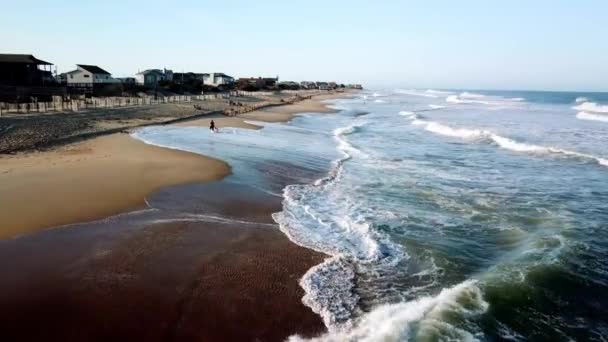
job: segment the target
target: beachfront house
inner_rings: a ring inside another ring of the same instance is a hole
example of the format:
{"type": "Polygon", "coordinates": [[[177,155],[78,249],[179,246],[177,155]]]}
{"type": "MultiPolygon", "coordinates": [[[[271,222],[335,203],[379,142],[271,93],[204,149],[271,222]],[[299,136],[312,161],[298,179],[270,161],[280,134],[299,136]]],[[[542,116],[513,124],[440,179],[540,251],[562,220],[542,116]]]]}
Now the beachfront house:
{"type": "Polygon", "coordinates": [[[203,84],[215,87],[224,86],[230,86],[234,84],[236,80],[232,77],[223,73],[210,73],[208,74],[203,74],[203,84]]]}
{"type": "Polygon", "coordinates": [[[300,89],[300,85],[298,82],[290,81],[283,81],[278,84],[279,88],[279,89],[290,90],[298,90],[300,89]]]}
{"type": "Polygon", "coordinates": [[[321,90],[330,90],[330,86],[328,82],[317,82],[318,89],[321,90]]]}
{"type": "Polygon", "coordinates": [[[171,70],[163,69],[164,70],[156,69],[148,69],[137,73],[135,76],[136,83],[148,87],[153,87],[157,86],[159,82],[164,81],[169,81],[173,80],[173,73],[171,70]]]}
{"type": "Polygon", "coordinates": [[[51,70],[52,64],[48,62],[38,59],[32,55],[20,54],[0,54],[0,85],[21,86],[40,86],[54,81],[51,70]]]}
{"type": "Polygon", "coordinates": [[[278,75],[276,78],[266,78],[260,77],[256,78],[252,77],[250,78],[239,78],[237,82],[238,85],[245,90],[245,88],[250,87],[253,89],[271,89],[275,87],[279,81],[278,75]]]}
{"type": "Polygon", "coordinates": [[[318,87],[316,83],[317,82],[303,81],[301,82],[300,83],[300,87],[303,89],[317,89],[318,87]]]}
{"type": "Polygon", "coordinates": [[[96,85],[101,85],[119,83],[120,81],[112,77],[110,73],[103,69],[97,66],[93,65],[88,65],[78,64],[77,69],[66,73],[67,83],[68,87],[92,87],[96,85]]]}
{"type": "Polygon", "coordinates": [[[52,63],[38,59],[32,55],[26,54],[0,54],[0,101],[6,100],[8,101],[29,99],[33,97],[39,98],[65,94],[65,87],[61,87],[55,80],[52,73],[52,63]]]}
{"type": "Polygon", "coordinates": [[[207,75],[208,74],[188,72],[182,73],[181,73],[175,72],[177,73],[173,73],[173,82],[179,84],[185,84],[199,82],[204,82],[205,75],[207,75]]]}

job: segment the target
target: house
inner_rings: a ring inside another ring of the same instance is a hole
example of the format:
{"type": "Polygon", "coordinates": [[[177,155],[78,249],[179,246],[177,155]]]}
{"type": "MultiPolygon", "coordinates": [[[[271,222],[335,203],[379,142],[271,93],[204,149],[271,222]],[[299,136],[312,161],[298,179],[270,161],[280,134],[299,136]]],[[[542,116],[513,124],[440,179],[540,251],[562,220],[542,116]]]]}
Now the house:
{"type": "Polygon", "coordinates": [[[304,81],[300,82],[300,87],[303,89],[318,89],[316,82],[315,82],[304,81]]]}
{"type": "Polygon", "coordinates": [[[317,82],[318,89],[321,90],[330,90],[330,86],[328,82],[317,82]]]}
{"type": "Polygon", "coordinates": [[[0,85],[17,86],[42,86],[49,83],[54,83],[54,80],[51,69],[52,63],[37,59],[37,58],[32,55],[22,54],[0,54],[0,85]]]}
{"type": "Polygon", "coordinates": [[[211,73],[209,74],[203,74],[203,84],[212,86],[216,87],[221,86],[229,86],[235,83],[235,79],[234,78],[223,73],[211,73]]]}
{"type": "Polygon", "coordinates": [[[278,85],[280,89],[294,90],[298,90],[300,89],[300,85],[298,82],[288,81],[282,81],[284,82],[280,82],[278,85]]]}
{"type": "Polygon", "coordinates": [[[260,77],[256,78],[242,78],[238,79],[237,83],[242,86],[247,85],[258,88],[259,89],[263,89],[274,88],[278,82],[279,81],[279,77],[274,78],[264,78],[260,77]]]}
{"type": "Polygon", "coordinates": [[[136,82],[137,84],[152,87],[156,86],[161,81],[171,81],[173,78],[173,71],[165,69],[164,70],[156,69],[149,69],[137,73],[135,76],[136,82]]]}
{"type": "Polygon", "coordinates": [[[118,80],[113,78],[110,73],[101,68],[97,66],[91,65],[86,65],[78,64],[77,69],[66,73],[67,79],[67,85],[70,87],[92,87],[98,85],[111,84],[121,82],[118,80]]]}
{"type": "Polygon", "coordinates": [[[120,78],[117,78],[122,84],[127,85],[134,85],[137,83],[136,78],[132,77],[124,77],[120,78]]]}
{"type": "Polygon", "coordinates": [[[187,72],[185,73],[173,73],[173,82],[177,83],[178,84],[184,84],[198,82],[196,81],[204,82],[205,75],[207,75],[208,74],[198,73],[187,72]]]}

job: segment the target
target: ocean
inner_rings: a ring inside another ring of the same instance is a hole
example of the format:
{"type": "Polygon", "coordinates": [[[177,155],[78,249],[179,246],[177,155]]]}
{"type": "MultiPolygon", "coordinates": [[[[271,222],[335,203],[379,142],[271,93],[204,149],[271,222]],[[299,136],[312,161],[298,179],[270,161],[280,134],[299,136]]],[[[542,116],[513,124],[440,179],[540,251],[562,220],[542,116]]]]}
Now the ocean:
{"type": "Polygon", "coordinates": [[[303,113],[287,124],[263,123],[261,131],[222,127],[219,135],[198,127],[148,127],[133,133],[135,137],[152,144],[203,154],[226,160],[234,169],[227,181],[247,185],[266,194],[282,198],[283,210],[272,215],[280,230],[294,243],[329,255],[325,262],[310,269],[299,282],[306,292],[302,302],[322,317],[329,331],[318,341],[559,341],[574,340],[605,341],[608,337],[608,122],[608,93],[590,93],[460,90],[385,89],[358,93],[355,97],[330,101],[337,114],[303,113]]]}

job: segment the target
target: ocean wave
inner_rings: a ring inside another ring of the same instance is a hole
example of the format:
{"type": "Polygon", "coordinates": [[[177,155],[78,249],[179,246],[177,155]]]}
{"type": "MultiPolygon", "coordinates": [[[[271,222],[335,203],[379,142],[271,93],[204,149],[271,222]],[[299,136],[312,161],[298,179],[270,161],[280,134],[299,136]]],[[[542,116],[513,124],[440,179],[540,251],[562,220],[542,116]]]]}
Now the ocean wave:
{"type": "Polygon", "coordinates": [[[490,131],[479,129],[454,128],[435,122],[416,119],[411,122],[415,125],[423,125],[425,130],[438,134],[446,136],[492,143],[502,148],[517,152],[536,154],[551,154],[560,155],[587,160],[591,160],[602,166],[608,166],[608,159],[574,151],[553,147],[542,146],[520,142],[496,134],[490,131]]]}
{"type": "Polygon", "coordinates": [[[395,304],[388,304],[376,308],[353,323],[351,327],[330,332],[322,336],[308,340],[295,336],[291,337],[288,341],[314,341],[318,342],[349,341],[403,341],[412,339],[431,340],[461,340],[476,341],[474,335],[450,322],[449,317],[460,316],[472,317],[481,315],[487,311],[489,305],[484,299],[476,280],[468,280],[453,287],[444,289],[437,296],[425,296],[412,301],[395,304]]]}
{"type": "Polygon", "coordinates": [[[416,90],[417,89],[396,89],[392,92],[399,94],[417,96],[432,98],[438,98],[439,94],[432,93],[432,92],[416,90]]]}
{"type": "Polygon", "coordinates": [[[406,116],[410,116],[415,115],[415,113],[410,111],[401,111],[400,110],[399,115],[406,116]]]}
{"type": "Polygon", "coordinates": [[[359,120],[353,124],[335,129],[333,134],[342,157],[334,161],[327,176],[316,181],[313,185],[301,184],[288,185],[283,191],[283,211],[273,214],[273,218],[279,225],[280,229],[292,242],[310,249],[330,255],[331,258],[309,270],[301,280],[301,284],[306,293],[303,302],[321,316],[327,327],[333,329],[348,323],[359,299],[353,293],[354,281],[354,264],[366,263],[367,267],[390,267],[407,256],[400,246],[393,243],[382,233],[376,230],[363,213],[366,209],[357,201],[351,201],[340,186],[344,170],[344,164],[355,156],[365,161],[369,156],[348,142],[347,136],[356,132],[367,123],[359,120]]]}
{"type": "Polygon", "coordinates": [[[589,102],[589,99],[585,97],[578,97],[575,99],[575,103],[580,103],[589,102]]]}
{"type": "Polygon", "coordinates": [[[378,99],[373,102],[377,103],[385,103],[386,101],[378,99]]]}
{"type": "Polygon", "coordinates": [[[600,113],[607,113],[608,115],[608,105],[600,105],[594,102],[583,102],[581,103],[580,103],[576,106],[572,107],[573,109],[585,112],[600,113]]]}
{"type": "Polygon", "coordinates": [[[444,91],[429,89],[428,88],[425,92],[429,94],[442,95],[447,95],[454,94],[454,92],[450,91],[444,91]]]}
{"type": "Polygon", "coordinates": [[[575,116],[579,119],[584,120],[595,121],[608,122],[608,115],[597,114],[589,113],[582,111],[584,112],[580,112],[575,116]]]}
{"type": "Polygon", "coordinates": [[[447,107],[445,106],[439,105],[429,104],[428,106],[432,109],[442,109],[447,107]]]}
{"type": "Polygon", "coordinates": [[[520,104],[526,100],[520,97],[516,98],[506,98],[498,96],[488,96],[480,94],[467,92],[463,92],[457,95],[451,95],[446,98],[446,102],[456,104],[478,104],[494,106],[511,106],[522,105],[520,104]]]}

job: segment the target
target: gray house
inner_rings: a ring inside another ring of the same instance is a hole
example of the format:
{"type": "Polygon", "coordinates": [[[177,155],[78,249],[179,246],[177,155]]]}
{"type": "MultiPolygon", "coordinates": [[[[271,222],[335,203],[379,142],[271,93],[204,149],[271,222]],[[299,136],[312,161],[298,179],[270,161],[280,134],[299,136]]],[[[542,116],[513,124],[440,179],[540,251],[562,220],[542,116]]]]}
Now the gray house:
{"type": "Polygon", "coordinates": [[[168,80],[166,81],[171,81],[173,78],[173,71],[165,69],[164,70],[156,69],[148,69],[137,73],[135,76],[136,83],[142,85],[150,87],[157,86],[158,82],[168,80]]]}

